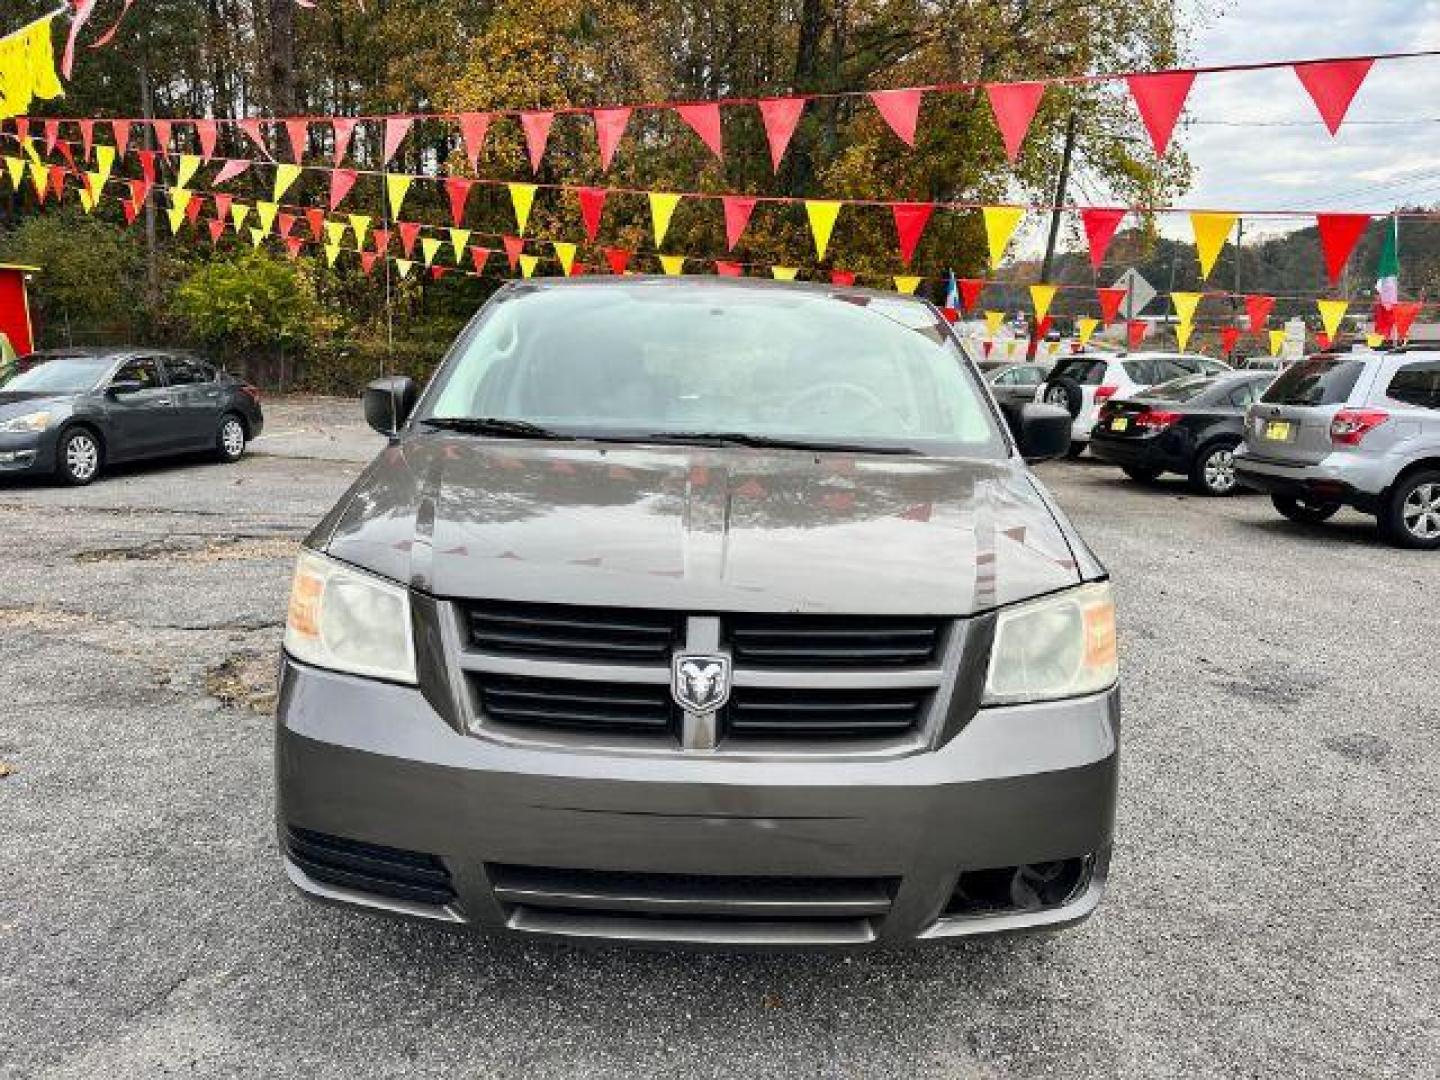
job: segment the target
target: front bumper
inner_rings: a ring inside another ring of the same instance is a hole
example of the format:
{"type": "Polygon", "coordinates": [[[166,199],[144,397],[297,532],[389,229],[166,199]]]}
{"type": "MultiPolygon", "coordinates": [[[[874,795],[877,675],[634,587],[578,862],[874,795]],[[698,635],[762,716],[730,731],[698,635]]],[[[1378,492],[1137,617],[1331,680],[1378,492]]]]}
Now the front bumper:
{"type": "Polygon", "coordinates": [[[1080,700],[983,710],[941,748],[897,758],[792,756],[773,758],[678,751],[632,753],[538,749],[460,733],[434,711],[419,691],[307,668],[285,659],[277,718],[277,811],[287,873],[294,884],[314,898],[510,932],[576,938],[739,946],[860,946],[1067,925],[1087,917],[1099,902],[1107,877],[1118,772],[1119,695],[1116,689],[1080,700]],[[453,884],[453,900],[436,905],[386,897],[311,877],[285,846],[296,829],[436,857],[453,884]],[[1086,874],[1071,893],[1043,908],[945,916],[961,872],[1083,858],[1086,874]],[[885,892],[879,906],[839,908],[833,918],[804,902],[752,904],[734,890],[779,879],[787,884],[855,879],[885,892]],[[589,895],[532,905],[515,881],[569,872],[609,881],[627,875],[642,882],[644,898],[589,895]],[[645,891],[663,877],[664,895],[645,891]]]}
{"type": "Polygon", "coordinates": [[[37,433],[0,433],[0,476],[49,474],[55,467],[55,448],[58,434],[53,429],[37,433]]]}
{"type": "Polygon", "coordinates": [[[1340,503],[1368,513],[1375,513],[1385,489],[1393,479],[1382,463],[1373,462],[1354,454],[1331,454],[1313,464],[1293,464],[1255,456],[1242,444],[1234,459],[1237,480],[1243,485],[1268,493],[1313,502],[1340,503]]]}

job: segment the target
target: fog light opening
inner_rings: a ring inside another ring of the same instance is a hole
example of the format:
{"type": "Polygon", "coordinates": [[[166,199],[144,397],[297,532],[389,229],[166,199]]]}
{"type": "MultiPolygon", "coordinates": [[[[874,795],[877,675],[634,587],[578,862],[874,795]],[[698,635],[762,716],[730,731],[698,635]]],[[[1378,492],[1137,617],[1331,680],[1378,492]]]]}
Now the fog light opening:
{"type": "Polygon", "coordinates": [[[1073,901],[1088,887],[1092,872],[1092,857],[1086,856],[1038,863],[966,871],[961,873],[944,914],[949,917],[1032,913],[1061,907],[1073,901]]]}

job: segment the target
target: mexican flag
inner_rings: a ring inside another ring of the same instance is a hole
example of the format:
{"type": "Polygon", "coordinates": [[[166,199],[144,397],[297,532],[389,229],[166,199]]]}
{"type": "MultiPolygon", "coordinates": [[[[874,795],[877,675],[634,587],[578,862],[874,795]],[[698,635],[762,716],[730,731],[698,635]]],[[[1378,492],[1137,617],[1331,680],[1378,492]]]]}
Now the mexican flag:
{"type": "Polygon", "coordinates": [[[1374,314],[1375,332],[1382,335],[1389,335],[1394,325],[1394,311],[1399,298],[1398,277],[1400,268],[1398,258],[1398,219],[1392,215],[1385,230],[1382,247],[1377,267],[1376,298],[1374,314]]]}

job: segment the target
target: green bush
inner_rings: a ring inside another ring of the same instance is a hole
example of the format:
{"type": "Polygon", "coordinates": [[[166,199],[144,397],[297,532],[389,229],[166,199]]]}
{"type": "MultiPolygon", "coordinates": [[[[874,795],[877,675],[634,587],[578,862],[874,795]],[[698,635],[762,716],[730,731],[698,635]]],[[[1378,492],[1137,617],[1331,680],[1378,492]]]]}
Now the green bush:
{"type": "Polygon", "coordinates": [[[198,268],[176,290],[172,310],[188,327],[194,338],[208,347],[225,364],[247,359],[279,357],[288,352],[301,351],[327,334],[335,323],[318,301],[312,270],[307,260],[278,259],[262,249],[252,249],[232,259],[213,261],[198,268]]]}
{"type": "MultiPolygon", "coordinates": [[[[422,384],[430,377],[449,344],[449,340],[426,340],[400,339],[390,348],[381,339],[330,340],[316,344],[295,360],[284,384],[284,389],[305,392],[346,396],[358,394],[368,382],[384,375],[407,375],[422,384]]],[[[279,384],[266,380],[273,387],[279,384]]]]}

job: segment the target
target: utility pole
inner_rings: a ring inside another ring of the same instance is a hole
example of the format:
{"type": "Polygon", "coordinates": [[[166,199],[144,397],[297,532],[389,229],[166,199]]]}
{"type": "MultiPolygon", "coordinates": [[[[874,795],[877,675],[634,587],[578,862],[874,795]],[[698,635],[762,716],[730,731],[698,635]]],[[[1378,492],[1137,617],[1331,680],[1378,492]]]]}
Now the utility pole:
{"type": "MultiPolygon", "coordinates": [[[[1066,202],[1070,169],[1077,135],[1078,113],[1073,107],[1067,118],[1061,162],[1053,202],[1052,216],[1040,276],[1041,283],[1049,284],[1057,245],[1062,209],[1066,202]]],[[[1038,346],[1037,336],[1032,332],[1026,358],[1033,360],[1038,346]]]]}
{"type": "MultiPolygon", "coordinates": [[[[156,246],[157,242],[153,192],[147,192],[144,209],[145,220],[147,307],[151,316],[157,311],[159,300],[159,279],[156,246]]],[[[147,147],[156,148],[153,124],[147,122],[153,119],[153,102],[146,58],[142,56],[138,65],[141,114],[146,121],[144,135],[147,147]]]]}

